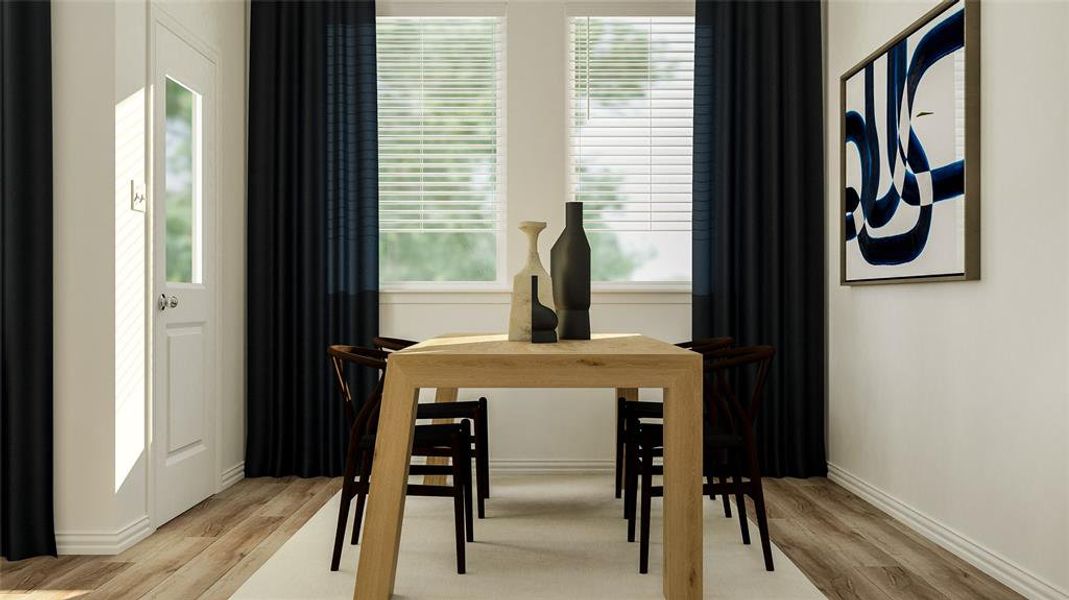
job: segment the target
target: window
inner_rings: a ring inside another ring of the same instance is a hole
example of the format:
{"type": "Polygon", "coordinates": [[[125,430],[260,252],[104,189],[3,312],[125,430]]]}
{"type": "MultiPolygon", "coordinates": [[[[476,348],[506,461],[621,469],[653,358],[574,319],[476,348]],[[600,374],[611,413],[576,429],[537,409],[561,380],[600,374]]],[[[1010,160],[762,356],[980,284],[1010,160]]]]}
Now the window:
{"type": "Polygon", "coordinates": [[[597,281],[686,282],[691,278],[691,223],[694,21],[693,17],[583,17],[570,18],[570,192],[573,199],[584,202],[585,224],[592,249],[592,278],[597,281]]]}
{"type": "Polygon", "coordinates": [[[497,17],[380,17],[377,22],[377,44],[380,228],[380,277],[383,282],[449,281],[454,282],[493,282],[503,280],[504,248],[502,241],[504,193],[503,26],[497,17]]]}

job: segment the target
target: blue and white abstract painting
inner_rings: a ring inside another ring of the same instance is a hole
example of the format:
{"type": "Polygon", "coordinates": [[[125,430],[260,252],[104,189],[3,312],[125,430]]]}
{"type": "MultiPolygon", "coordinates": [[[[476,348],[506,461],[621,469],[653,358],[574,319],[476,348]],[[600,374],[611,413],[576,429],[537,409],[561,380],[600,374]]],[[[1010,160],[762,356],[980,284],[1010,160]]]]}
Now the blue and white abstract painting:
{"type": "Polygon", "coordinates": [[[963,2],[957,2],[844,80],[844,195],[845,282],[896,278],[959,275],[965,273],[965,12],[963,2]]]}

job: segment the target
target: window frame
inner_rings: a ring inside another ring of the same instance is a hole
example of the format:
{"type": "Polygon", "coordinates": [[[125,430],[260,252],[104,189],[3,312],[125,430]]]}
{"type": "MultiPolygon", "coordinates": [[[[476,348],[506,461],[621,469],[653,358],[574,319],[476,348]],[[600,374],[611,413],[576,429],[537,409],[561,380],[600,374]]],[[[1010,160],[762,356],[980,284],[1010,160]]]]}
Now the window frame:
{"type": "MultiPolygon", "coordinates": [[[[378,17],[428,16],[494,16],[504,18],[505,41],[502,51],[504,82],[503,100],[505,119],[502,130],[503,161],[502,227],[498,232],[498,282],[379,282],[384,305],[437,302],[448,304],[459,302],[466,305],[478,298],[506,304],[513,277],[526,261],[526,242],[516,228],[521,220],[546,220],[550,227],[541,235],[540,252],[545,268],[549,268],[549,250],[563,226],[565,200],[569,197],[570,131],[567,121],[572,106],[568,96],[569,18],[575,16],[694,16],[694,1],[678,0],[574,0],[474,1],[452,0],[380,0],[375,4],[378,17]],[[529,167],[510,159],[523,155],[514,148],[547,147],[545,140],[532,140],[522,130],[515,134],[508,120],[509,115],[523,113],[517,106],[529,107],[533,102],[512,93],[514,70],[509,68],[516,38],[510,30],[517,24],[510,13],[514,10],[532,11],[536,6],[539,13],[538,26],[550,40],[559,39],[561,60],[552,60],[545,65],[559,70],[559,89],[546,89],[546,95],[537,99],[542,108],[559,116],[559,131],[551,131],[556,124],[551,118],[544,135],[555,134],[556,143],[540,153],[560,156],[560,185],[551,184],[538,192],[545,197],[533,203],[528,200],[530,194],[517,192],[520,181],[531,177],[513,175],[529,167]]],[[[693,282],[620,281],[616,282],[591,282],[595,304],[647,302],[677,304],[689,299],[693,282]]]]}
{"type": "Polygon", "coordinates": [[[473,3],[440,1],[436,2],[411,2],[394,0],[376,3],[376,18],[405,18],[420,17],[435,18],[492,17],[500,20],[499,26],[502,36],[500,44],[500,74],[498,103],[499,107],[497,141],[497,179],[495,197],[497,204],[498,224],[494,231],[496,242],[495,279],[491,281],[386,281],[381,278],[381,267],[379,286],[381,292],[398,292],[425,291],[429,292],[500,291],[506,287],[511,276],[508,272],[508,160],[508,109],[507,86],[508,81],[507,56],[508,43],[506,13],[507,4],[502,2],[473,3]]]}
{"type": "MultiPolygon", "coordinates": [[[[693,18],[694,14],[693,4],[670,2],[653,4],[646,2],[575,2],[567,4],[565,27],[569,30],[567,54],[571,57],[572,49],[571,31],[573,19],[588,17],[600,17],[609,18],[622,17],[645,18],[693,18]]],[[[642,280],[592,281],[592,290],[604,292],[673,292],[690,291],[692,287],[692,277],[685,280],[642,280]]],[[[575,106],[573,102],[573,72],[570,64],[566,73],[567,78],[565,91],[566,115],[566,158],[567,182],[566,201],[575,199],[576,181],[576,158],[572,141],[575,130],[575,106]]],[[[692,230],[679,231],[680,234],[692,235],[692,230]]]]}

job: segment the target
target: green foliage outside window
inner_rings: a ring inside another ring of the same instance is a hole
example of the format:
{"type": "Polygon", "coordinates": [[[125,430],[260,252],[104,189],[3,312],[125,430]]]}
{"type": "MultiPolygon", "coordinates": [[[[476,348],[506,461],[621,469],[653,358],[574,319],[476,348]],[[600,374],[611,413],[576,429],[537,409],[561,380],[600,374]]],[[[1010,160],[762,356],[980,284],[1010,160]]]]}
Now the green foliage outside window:
{"type": "Polygon", "coordinates": [[[498,190],[498,141],[499,101],[497,21],[491,18],[379,19],[377,30],[379,48],[378,65],[380,200],[380,278],[384,281],[493,281],[497,280],[498,190]]]}
{"type": "MultiPolygon", "coordinates": [[[[505,213],[499,211],[497,126],[499,119],[499,82],[498,22],[489,18],[383,18],[377,24],[380,157],[380,279],[385,282],[424,281],[497,281],[498,234],[505,213]]],[[[599,107],[618,107],[625,110],[647,100],[649,81],[672,76],[655,65],[626,58],[646,54],[651,44],[646,25],[616,21],[609,23],[594,20],[577,24],[574,51],[576,59],[588,57],[600,63],[619,61],[620,68],[592,73],[575,72],[574,128],[585,126],[588,101],[599,107]]],[[[603,281],[625,281],[656,252],[648,247],[624,247],[618,233],[592,224],[587,233],[592,247],[592,278],[603,281]]],[[[597,192],[596,198],[578,196],[590,209],[623,209],[625,197],[619,189],[623,178],[612,170],[577,168],[578,189],[597,192]]]]}
{"type": "Polygon", "coordinates": [[[166,278],[168,282],[193,282],[193,227],[194,209],[193,204],[194,182],[193,158],[194,92],[167,78],[165,94],[166,101],[165,128],[166,238],[166,278]]]}
{"type": "MultiPolygon", "coordinates": [[[[588,125],[591,109],[618,110],[622,114],[646,101],[651,82],[671,77],[671,73],[655,64],[640,59],[650,55],[651,45],[648,28],[643,25],[617,20],[575,19],[573,29],[573,89],[574,95],[572,125],[576,131],[588,125]]],[[[601,223],[588,221],[587,233],[591,246],[591,276],[594,281],[630,281],[636,270],[655,255],[656,249],[648,247],[625,247],[619,233],[601,223]]],[[[577,190],[575,200],[583,202],[588,214],[624,211],[626,198],[621,190],[624,168],[589,167],[576,164],[572,188],[577,190]]]]}

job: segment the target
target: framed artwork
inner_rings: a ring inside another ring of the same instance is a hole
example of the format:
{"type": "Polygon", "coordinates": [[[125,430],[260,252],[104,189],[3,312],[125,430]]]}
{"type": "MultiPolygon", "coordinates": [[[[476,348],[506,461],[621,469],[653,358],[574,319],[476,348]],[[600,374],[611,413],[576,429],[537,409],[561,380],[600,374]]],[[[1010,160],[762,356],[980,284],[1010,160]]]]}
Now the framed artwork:
{"type": "Polygon", "coordinates": [[[941,3],[841,77],[840,152],[841,233],[840,284],[845,285],[921,281],[973,280],[980,277],[980,137],[979,58],[980,6],[978,0],[948,0],[941,3]]]}

